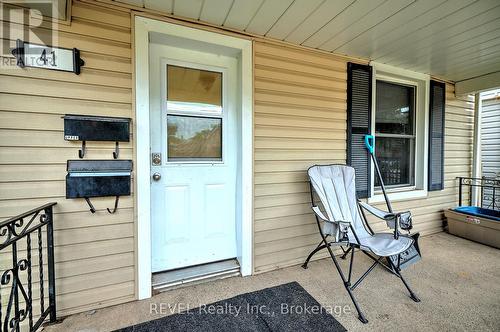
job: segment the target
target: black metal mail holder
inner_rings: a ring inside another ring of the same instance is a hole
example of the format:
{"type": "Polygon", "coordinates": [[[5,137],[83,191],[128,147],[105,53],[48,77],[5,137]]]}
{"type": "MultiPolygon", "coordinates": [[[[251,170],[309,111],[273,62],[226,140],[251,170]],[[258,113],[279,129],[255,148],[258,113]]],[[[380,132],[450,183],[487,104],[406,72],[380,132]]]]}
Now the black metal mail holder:
{"type": "Polygon", "coordinates": [[[113,158],[118,160],[119,154],[119,142],[130,142],[130,118],[129,118],[94,116],[82,115],[66,115],[63,117],[64,121],[64,139],[71,141],[82,141],[82,148],[79,152],[79,158],[84,158],[86,151],[86,141],[115,141],[115,150],[113,153],[113,158]]]}
{"type": "Polygon", "coordinates": [[[109,213],[115,213],[117,209],[120,196],[129,196],[131,192],[131,182],[132,160],[67,160],[66,193],[66,198],[84,198],[89,206],[91,213],[97,212],[89,199],[93,197],[103,197],[116,196],[115,204],[113,209],[106,208],[109,213]]]}
{"type": "Polygon", "coordinates": [[[130,188],[132,165],[132,160],[117,160],[119,156],[119,142],[130,142],[130,118],[109,117],[84,115],[64,115],[64,139],[71,141],[82,141],[82,147],[78,154],[79,158],[84,159],[86,152],[86,141],[115,141],[115,149],[112,160],[68,160],[67,164],[66,189],[66,198],[84,198],[89,206],[92,213],[96,211],[90,200],[91,197],[97,197],[116,196],[113,209],[106,209],[110,213],[115,213],[118,207],[119,196],[130,195],[130,188]]]}

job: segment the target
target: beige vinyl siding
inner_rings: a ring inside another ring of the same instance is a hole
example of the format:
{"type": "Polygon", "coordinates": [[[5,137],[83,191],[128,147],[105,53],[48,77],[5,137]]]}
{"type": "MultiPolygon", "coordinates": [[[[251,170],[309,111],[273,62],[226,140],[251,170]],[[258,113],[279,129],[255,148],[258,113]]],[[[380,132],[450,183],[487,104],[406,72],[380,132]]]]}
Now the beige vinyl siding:
{"type": "Polygon", "coordinates": [[[494,98],[490,98],[482,101],[481,130],[481,153],[482,175],[488,177],[500,177],[500,96],[495,96],[494,98]]]}
{"type": "MultiPolygon", "coordinates": [[[[116,214],[109,214],[105,209],[113,207],[114,198],[96,198],[91,200],[98,211],[91,215],[85,201],[80,199],[65,199],[66,159],[77,159],[82,142],[68,142],[63,139],[63,121],[61,117],[65,114],[82,114],[133,117],[132,106],[132,82],[130,13],[106,8],[88,3],[73,1],[71,26],[59,25],[58,46],[71,48],[78,47],[85,62],[80,75],[32,68],[20,69],[0,68],[0,221],[48,202],[57,201],[54,212],[57,309],[60,316],[129,301],[135,299],[134,210],[134,196],[122,197],[116,214]]],[[[115,143],[88,142],[86,159],[111,159],[115,143]]],[[[120,159],[133,159],[133,142],[120,144],[120,159]]],[[[12,41],[22,30],[22,22],[11,22],[12,41]]],[[[48,26],[45,22],[36,33],[49,34],[48,26]]],[[[34,287],[34,296],[38,298],[38,282],[34,287]]],[[[2,300],[6,299],[7,289],[2,289],[2,300]]],[[[9,253],[1,253],[3,261],[9,253]]],[[[33,251],[35,263],[39,256],[33,251]]],[[[2,22],[4,26],[10,22],[2,22]]]]}
{"type": "MultiPolygon", "coordinates": [[[[261,42],[254,42],[255,59],[255,112],[254,117],[255,139],[255,176],[254,271],[258,273],[302,262],[308,254],[320,240],[316,224],[310,209],[309,192],[305,169],[315,164],[346,163],[346,61],[329,55],[261,42]]],[[[447,84],[446,94],[445,155],[445,188],[441,191],[430,192],[427,198],[392,202],[395,210],[411,210],[414,216],[415,230],[425,235],[443,231],[443,210],[456,205],[458,194],[455,177],[471,175],[473,114],[473,97],[455,97],[453,85],[447,84]]],[[[373,227],[377,230],[386,229],[384,224],[370,217],[373,227]]],[[[318,253],[315,258],[326,257],[318,253]]]]}
{"type": "Polygon", "coordinates": [[[254,104],[255,155],[254,168],[255,209],[254,218],[254,258],[255,272],[260,272],[299,262],[319,241],[317,227],[309,206],[309,189],[306,180],[306,169],[313,164],[345,163],[346,155],[346,60],[329,55],[261,42],[254,42],[254,104]]]}
{"type": "MultiPolygon", "coordinates": [[[[492,96],[488,97],[482,101],[481,118],[481,136],[480,140],[481,148],[481,176],[500,179],[500,97],[497,92],[492,96]]],[[[492,204],[493,190],[490,188],[485,188],[483,198],[481,203],[483,207],[488,207],[492,208],[492,204]]],[[[498,195],[496,193],[495,206],[498,206],[498,195]]]]}

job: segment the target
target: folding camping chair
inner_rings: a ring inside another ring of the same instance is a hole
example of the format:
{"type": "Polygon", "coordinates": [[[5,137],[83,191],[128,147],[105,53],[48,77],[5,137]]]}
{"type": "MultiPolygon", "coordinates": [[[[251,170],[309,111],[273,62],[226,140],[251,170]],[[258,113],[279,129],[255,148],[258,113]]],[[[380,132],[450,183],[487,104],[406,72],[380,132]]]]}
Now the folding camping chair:
{"type": "Polygon", "coordinates": [[[401,267],[398,259],[394,261],[387,258],[387,265],[383,262],[383,258],[399,257],[413,245],[414,239],[410,236],[400,234],[399,229],[402,217],[409,214],[408,212],[398,213],[389,213],[357,200],[355,185],[355,169],[345,165],[328,165],[320,166],[316,165],[309,168],[308,173],[310,181],[312,208],[315,214],[322,240],[306,259],[303,268],[307,268],[307,264],[313,255],[323,249],[327,249],[350,297],[359,315],[359,319],[364,323],[368,322],[360,308],[353,294],[354,290],[376,266],[380,265],[400,279],[409,292],[412,300],[416,302],[420,301],[401,274],[401,267]],[[375,261],[362,276],[352,284],[351,281],[355,248],[358,249],[375,261]],[[368,224],[363,209],[386,221],[389,227],[394,228],[394,233],[374,233],[368,224]],[[350,251],[351,255],[347,277],[342,270],[332,250],[333,245],[339,246],[344,252],[343,259],[350,251]],[[316,204],[314,193],[318,196],[322,206],[316,204]]]}

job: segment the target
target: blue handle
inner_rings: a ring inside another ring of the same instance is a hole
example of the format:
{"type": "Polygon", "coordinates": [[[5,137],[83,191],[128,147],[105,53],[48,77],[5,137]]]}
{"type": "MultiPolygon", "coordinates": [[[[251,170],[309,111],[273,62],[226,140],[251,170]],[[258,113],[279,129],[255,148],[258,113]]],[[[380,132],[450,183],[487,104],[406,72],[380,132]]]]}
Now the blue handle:
{"type": "Polygon", "coordinates": [[[364,139],[365,145],[368,150],[371,153],[369,154],[373,154],[374,150],[374,143],[375,137],[372,135],[365,135],[364,139]]]}

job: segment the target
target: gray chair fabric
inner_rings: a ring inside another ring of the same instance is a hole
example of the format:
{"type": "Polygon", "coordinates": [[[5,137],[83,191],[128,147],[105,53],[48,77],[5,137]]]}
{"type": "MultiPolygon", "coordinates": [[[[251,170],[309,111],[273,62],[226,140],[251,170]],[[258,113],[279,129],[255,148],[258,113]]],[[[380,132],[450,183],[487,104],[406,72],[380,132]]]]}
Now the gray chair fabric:
{"type": "Polygon", "coordinates": [[[333,236],[338,242],[341,238],[342,225],[349,223],[353,228],[356,237],[350,228],[347,232],[348,242],[360,245],[361,249],[370,251],[376,255],[385,257],[395,255],[405,251],[412,245],[413,241],[410,237],[400,236],[396,240],[392,233],[379,233],[371,234],[366,228],[359,210],[358,202],[356,197],[355,180],[355,172],[354,168],[344,165],[329,165],[325,166],[314,166],[308,169],[308,173],[310,180],[315,192],[321,201],[325,214],[318,215],[318,208],[312,210],[324,221],[323,229],[323,233],[333,236]],[[360,244],[356,239],[358,237],[360,244]]]}

